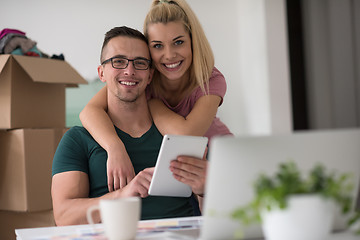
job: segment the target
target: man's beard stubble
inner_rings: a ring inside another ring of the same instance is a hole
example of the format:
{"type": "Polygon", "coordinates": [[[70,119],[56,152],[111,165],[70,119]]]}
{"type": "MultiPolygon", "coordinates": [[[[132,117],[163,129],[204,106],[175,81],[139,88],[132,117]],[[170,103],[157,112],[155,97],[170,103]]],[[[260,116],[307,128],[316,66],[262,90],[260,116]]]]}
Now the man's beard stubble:
{"type": "Polygon", "coordinates": [[[139,96],[139,93],[136,93],[134,96],[130,97],[126,97],[122,95],[124,94],[119,93],[116,95],[119,100],[120,101],[126,103],[132,103],[136,102],[139,98],[140,94],[139,96]]]}

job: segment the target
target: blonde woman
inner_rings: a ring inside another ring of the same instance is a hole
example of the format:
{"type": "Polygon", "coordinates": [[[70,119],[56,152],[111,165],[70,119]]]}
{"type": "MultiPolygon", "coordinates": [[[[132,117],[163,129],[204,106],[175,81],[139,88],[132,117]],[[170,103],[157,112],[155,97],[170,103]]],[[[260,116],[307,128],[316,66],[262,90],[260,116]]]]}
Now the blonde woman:
{"type": "MultiPolygon", "coordinates": [[[[231,134],[228,128],[216,117],[217,109],[222,103],[226,90],[226,83],[224,77],[214,66],[214,57],[210,45],[196,16],[185,0],[160,1],[154,0],[144,22],[144,33],[147,38],[152,59],[152,63],[155,70],[153,79],[147,89],[148,104],[155,124],[162,134],[172,134],[206,136],[210,139],[214,136],[231,134]]],[[[126,152],[124,145],[115,133],[114,126],[106,112],[107,108],[106,100],[107,96],[105,89],[101,89],[91,100],[80,114],[80,118],[84,127],[89,131],[94,138],[108,153],[107,171],[109,192],[124,187],[135,175],[131,162],[126,152]]],[[[190,185],[199,183],[180,170],[180,165],[190,164],[177,159],[171,168],[176,179],[190,185]]],[[[137,87],[137,80],[130,78],[125,82],[119,81],[119,85],[125,89],[133,89],[137,87]]],[[[194,168],[198,166],[188,166],[194,168]]]]}

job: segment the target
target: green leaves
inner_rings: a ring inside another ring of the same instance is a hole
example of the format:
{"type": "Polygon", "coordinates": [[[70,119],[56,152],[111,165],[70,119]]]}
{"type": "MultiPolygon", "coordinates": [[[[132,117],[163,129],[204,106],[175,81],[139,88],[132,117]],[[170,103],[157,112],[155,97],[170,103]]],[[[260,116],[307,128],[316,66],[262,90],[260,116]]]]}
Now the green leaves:
{"type": "Polygon", "coordinates": [[[353,188],[353,185],[351,181],[351,176],[348,174],[343,174],[338,176],[334,173],[326,173],[325,168],[321,165],[317,165],[310,173],[309,178],[307,183],[308,193],[319,193],[326,197],[331,198],[337,202],[342,208],[343,213],[349,212],[351,204],[351,192],[353,188]]]}
{"type": "Polygon", "coordinates": [[[265,174],[261,174],[256,180],[254,184],[255,197],[251,203],[244,207],[240,207],[233,212],[232,217],[239,220],[245,224],[249,224],[252,222],[256,222],[261,220],[260,213],[263,210],[269,210],[277,208],[283,209],[287,207],[287,199],[290,195],[299,194],[312,194],[316,193],[335,200],[345,213],[349,211],[351,204],[351,192],[353,187],[350,181],[350,175],[346,174],[343,174],[339,176],[334,173],[328,173],[325,168],[325,167],[319,164],[314,167],[306,178],[303,178],[296,164],[292,160],[279,165],[278,172],[273,176],[266,176],[265,174]]]}
{"type": "Polygon", "coordinates": [[[288,162],[290,163],[280,164],[278,173],[273,177],[269,177],[262,174],[256,181],[254,185],[256,196],[255,202],[258,208],[265,208],[270,211],[272,207],[278,207],[282,209],[286,207],[286,197],[291,194],[302,193],[304,192],[304,187],[301,179],[300,174],[296,166],[293,162],[288,162]]]}

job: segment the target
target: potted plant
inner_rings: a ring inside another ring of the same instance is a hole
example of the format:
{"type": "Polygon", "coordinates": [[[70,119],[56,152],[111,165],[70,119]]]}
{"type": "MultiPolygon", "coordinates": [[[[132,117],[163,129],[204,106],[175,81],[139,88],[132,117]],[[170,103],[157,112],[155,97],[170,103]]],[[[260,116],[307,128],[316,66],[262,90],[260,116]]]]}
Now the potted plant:
{"type": "Polygon", "coordinates": [[[336,205],[340,207],[343,213],[349,212],[352,201],[351,193],[353,188],[349,174],[336,175],[335,173],[328,173],[322,165],[315,166],[306,177],[301,175],[295,163],[291,161],[285,163],[281,163],[277,173],[273,176],[260,175],[256,180],[254,185],[255,195],[253,200],[246,206],[240,208],[233,212],[232,217],[246,224],[261,221],[265,238],[270,240],[301,239],[313,240],[324,239],[330,233],[333,223],[334,213],[334,209],[336,205]]]}

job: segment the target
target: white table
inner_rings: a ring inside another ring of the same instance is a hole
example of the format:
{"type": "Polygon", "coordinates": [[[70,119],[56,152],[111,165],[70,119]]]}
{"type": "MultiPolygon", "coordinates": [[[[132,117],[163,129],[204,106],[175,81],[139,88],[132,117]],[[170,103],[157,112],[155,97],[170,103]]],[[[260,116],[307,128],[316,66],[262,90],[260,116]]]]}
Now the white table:
{"type": "MultiPolygon", "coordinates": [[[[140,240],[144,239],[149,240],[154,239],[179,239],[177,240],[197,239],[202,219],[201,217],[187,217],[183,218],[175,218],[154,220],[140,221],[136,240],[140,240]]],[[[100,237],[103,236],[103,224],[87,225],[77,225],[57,227],[28,228],[20,229],[16,229],[15,232],[18,240],[50,240],[56,237],[63,236],[63,238],[56,238],[57,239],[64,240],[76,238],[77,239],[106,239],[100,237]],[[90,234],[94,234],[98,237],[91,238],[90,234]]]]}
{"type": "MultiPolygon", "coordinates": [[[[179,218],[155,220],[140,221],[139,225],[139,229],[136,240],[140,240],[144,239],[149,240],[173,239],[182,240],[197,240],[200,234],[202,217],[189,217],[187,218],[179,218]]],[[[103,227],[102,224],[97,224],[93,225],[78,225],[59,227],[32,228],[22,229],[16,229],[15,232],[18,240],[35,240],[33,239],[50,240],[57,236],[65,236],[62,238],[55,238],[58,239],[73,239],[70,237],[80,237],[76,239],[106,239],[98,237],[99,238],[92,238],[87,234],[92,233],[98,233],[103,231],[103,227]]],[[[326,240],[359,240],[360,236],[356,236],[350,232],[340,232],[338,233],[334,233],[326,240]]]]}

